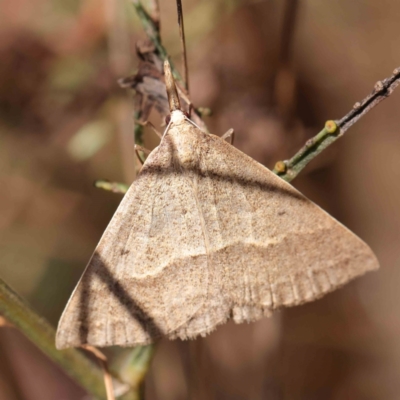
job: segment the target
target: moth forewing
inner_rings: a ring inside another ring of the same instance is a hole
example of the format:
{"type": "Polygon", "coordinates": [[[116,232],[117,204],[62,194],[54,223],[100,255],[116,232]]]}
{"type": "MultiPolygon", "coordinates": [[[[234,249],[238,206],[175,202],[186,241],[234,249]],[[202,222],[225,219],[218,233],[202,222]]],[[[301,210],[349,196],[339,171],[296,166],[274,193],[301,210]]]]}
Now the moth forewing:
{"type": "Polygon", "coordinates": [[[161,337],[185,339],[207,334],[230,318],[237,322],[254,321],[284,306],[298,305],[318,298],[370,270],[378,268],[376,257],[367,245],[341,224],[269,170],[218,137],[202,132],[176,110],[171,122],[158,147],[148,157],[139,175],[117,209],[64,312],[57,331],[57,347],[62,348],[87,344],[98,346],[134,346],[150,343],[161,337]]]}

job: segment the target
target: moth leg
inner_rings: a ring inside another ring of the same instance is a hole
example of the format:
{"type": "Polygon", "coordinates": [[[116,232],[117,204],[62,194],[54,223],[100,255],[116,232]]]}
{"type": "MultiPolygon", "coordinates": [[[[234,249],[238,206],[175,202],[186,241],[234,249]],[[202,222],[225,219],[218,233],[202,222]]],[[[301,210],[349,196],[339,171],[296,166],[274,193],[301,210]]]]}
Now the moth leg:
{"type": "Polygon", "coordinates": [[[162,133],[159,132],[156,128],[150,121],[146,121],[145,126],[149,126],[156,134],[161,140],[162,137],[162,133]]]}
{"type": "Polygon", "coordinates": [[[139,145],[135,144],[134,148],[137,156],[142,165],[144,164],[145,158],[141,156],[139,152],[141,152],[146,155],[150,154],[151,151],[139,145]]]}
{"type": "Polygon", "coordinates": [[[153,124],[149,121],[141,122],[143,121],[137,120],[134,122],[140,125],[140,126],[147,127],[147,126],[151,128],[161,140],[162,136],[162,135],[153,124]]]}
{"type": "Polygon", "coordinates": [[[233,145],[234,141],[235,132],[233,128],[231,128],[225,133],[220,137],[224,140],[225,140],[229,139],[230,144],[233,145]]]}
{"type": "Polygon", "coordinates": [[[106,392],[107,400],[115,400],[114,390],[113,385],[112,377],[109,371],[108,362],[107,357],[99,350],[96,347],[88,345],[82,345],[81,347],[94,355],[97,359],[103,372],[103,376],[106,392]]]}

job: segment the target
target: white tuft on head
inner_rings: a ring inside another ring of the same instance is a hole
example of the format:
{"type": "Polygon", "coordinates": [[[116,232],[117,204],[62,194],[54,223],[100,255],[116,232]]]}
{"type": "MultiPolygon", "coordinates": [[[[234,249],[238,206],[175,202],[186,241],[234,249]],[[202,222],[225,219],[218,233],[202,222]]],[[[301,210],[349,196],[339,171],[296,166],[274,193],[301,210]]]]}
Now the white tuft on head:
{"type": "Polygon", "coordinates": [[[183,122],[185,120],[185,116],[182,111],[178,110],[173,110],[171,114],[171,123],[175,124],[179,124],[183,122]]]}

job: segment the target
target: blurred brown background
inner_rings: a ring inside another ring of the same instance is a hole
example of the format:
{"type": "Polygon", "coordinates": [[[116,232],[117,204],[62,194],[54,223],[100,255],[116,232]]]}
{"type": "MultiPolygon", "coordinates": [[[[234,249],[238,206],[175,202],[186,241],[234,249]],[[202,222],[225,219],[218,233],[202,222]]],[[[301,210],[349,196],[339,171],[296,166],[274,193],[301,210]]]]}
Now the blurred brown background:
{"type": "MultiPolygon", "coordinates": [[[[103,231],[122,196],[93,188],[93,181],[102,178],[130,183],[134,179],[135,161],[132,132],[132,104],[128,93],[118,87],[116,80],[132,72],[137,64],[133,44],[145,34],[128,0],[3,0],[0,4],[0,276],[55,325],[70,294],[103,231]]],[[[205,339],[188,342],[160,342],[145,387],[146,399],[269,399],[347,399],[400,399],[400,245],[400,93],[396,93],[355,125],[348,134],[316,160],[293,184],[365,240],[377,254],[383,268],[312,304],[290,309],[253,325],[225,325],[205,339]]],[[[400,2],[385,0],[322,1],[314,0],[184,0],[192,99],[196,105],[210,107],[214,114],[205,121],[213,132],[220,135],[232,126],[236,131],[236,146],[271,168],[277,160],[289,157],[312,135],[322,127],[325,120],[339,118],[370,91],[376,81],[390,75],[400,64],[400,2]]],[[[0,329],[0,400],[84,399],[87,395],[17,332],[9,328],[0,329]]],[[[171,55],[179,62],[179,43],[174,0],[160,0],[162,37],[171,55]]],[[[148,148],[158,144],[154,134],[147,132],[144,140],[148,148]]]]}

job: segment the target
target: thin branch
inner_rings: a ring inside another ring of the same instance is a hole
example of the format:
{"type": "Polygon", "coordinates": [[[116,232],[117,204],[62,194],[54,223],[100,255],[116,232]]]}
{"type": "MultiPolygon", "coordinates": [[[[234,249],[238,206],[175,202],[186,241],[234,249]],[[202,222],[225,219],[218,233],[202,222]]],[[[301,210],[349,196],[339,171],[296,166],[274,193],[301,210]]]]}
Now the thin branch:
{"type": "Polygon", "coordinates": [[[0,279],[0,314],[10,323],[24,334],[55,363],[57,364],[89,393],[93,396],[99,399],[106,399],[106,394],[101,370],[78,350],[70,349],[60,351],[55,348],[55,332],[48,322],[33,311],[28,304],[13,291],[5,282],[0,279]]]}
{"type": "Polygon", "coordinates": [[[337,123],[340,129],[342,134],[345,132],[356,122],[364,115],[377,105],[383,100],[390,96],[399,84],[400,82],[400,66],[393,71],[393,75],[387,78],[382,81],[378,81],[375,85],[373,91],[365,98],[360,102],[356,103],[351,111],[341,119],[337,123]]]}
{"type": "Polygon", "coordinates": [[[392,76],[376,83],[372,92],[360,102],[356,103],[351,111],[338,121],[328,121],[323,129],[314,137],[308,140],[304,146],[289,160],[277,162],[273,171],[286,181],[292,181],[306,166],[309,162],[339,138],[355,123],[363,116],[376,106],[383,100],[389,97],[400,82],[400,68],[396,68],[393,72],[392,76]]]}
{"type": "Polygon", "coordinates": [[[177,7],[178,21],[179,30],[181,46],[182,50],[182,56],[184,72],[184,86],[186,90],[187,93],[189,93],[189,84],[187,56],[185,36],[184,23],[183,13],[182,2],[181,0],[176,0],[177,7]]]}

